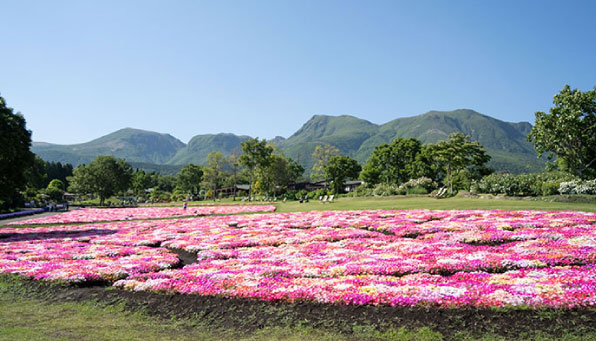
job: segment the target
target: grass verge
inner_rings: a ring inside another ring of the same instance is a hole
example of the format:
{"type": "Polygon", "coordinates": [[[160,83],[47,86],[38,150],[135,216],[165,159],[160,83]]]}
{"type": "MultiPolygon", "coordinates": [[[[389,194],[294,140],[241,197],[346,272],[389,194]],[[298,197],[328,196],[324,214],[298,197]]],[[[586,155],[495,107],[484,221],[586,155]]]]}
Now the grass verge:
{"type": "Polygon", "coordinates": [[[438,199],[426,196],[393,196],[389,197],[359,197],[351,198],[347,197],[338,199],[332,203],[323,203],[311,200],[310,202],[302,204],[296,201],[281,203],[276,203],[277,208],[277,212],[289,212],[323,210],[358,210],[381,209],[394,210],[417,209],[450,210],[484,209],[491,210],[495,209],[506,210],[572,210],[579,211],[596,212],[596,204],[589,202],[566,202],[527,200],[505,199],[490,199],[457,197],[438,199]]]}

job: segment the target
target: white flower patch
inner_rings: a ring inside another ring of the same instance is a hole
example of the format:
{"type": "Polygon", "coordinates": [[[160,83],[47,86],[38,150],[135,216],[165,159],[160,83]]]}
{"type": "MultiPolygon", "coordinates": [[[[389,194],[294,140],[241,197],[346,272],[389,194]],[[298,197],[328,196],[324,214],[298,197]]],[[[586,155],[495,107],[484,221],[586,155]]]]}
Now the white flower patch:
{"type": "Polygon", "coordinates": [[[354,287],[353,286],[353,285],[345,283],[341,283],[333,286],[334,289],[337,290],[346,290],[354,287]]]}
{"type": "Polygon", "coordinates": [[[535,261],[529,260],[503,260],[501,261],[501,265],[505,268],[530,268],[539,266],[540,264],[535,261]]]}
{"type": "Polygon", "coordinates": [[[466,293],[466,289],[464,288],[459,288],[447,286],[438,286],[433,288],[433,290],[439,293],[443,296],[456,297],[458,297],[466,293]]]}
{"type": "Polygon", "coordinates": [[[571,245],[579,246],[584,247],[596,247],[596,240],[595,238],[584,236],[580,236],[582,237],[576,237],[568,239],[568,243],[571,245]]]}
{"type": "Polygon", "coordinates": [[[475,252],[464,257],[468,260],[480,260],[485,258],[490,254],[486,252],[475,252]]]}
{"type": "Polygon", "coordinates": [[[441,259],[437,260],[437,263],[440,264],[445,264],[454,265],[461,264],[462,262],[462,260],[457,259],[445,258],[443,259],[441,259]]]}
{"type": "Polygon", "coordinates": [[[161,278],[157,279],[150,279],[135,286],[134,291],[142,291],[150,289],[154,289],[158,287],[161,284],[170,280],[165,278],[164,278],[161,278]]]}
{"type": "Polygon", "coordinates": [[[522,305],[526,304],[529,298],[521,295],[515,295],[511,293],[501,289],[500,289],[488,295],[488,298],[498,301],[500,301],[507,305],[516,306],[522,305]]]}

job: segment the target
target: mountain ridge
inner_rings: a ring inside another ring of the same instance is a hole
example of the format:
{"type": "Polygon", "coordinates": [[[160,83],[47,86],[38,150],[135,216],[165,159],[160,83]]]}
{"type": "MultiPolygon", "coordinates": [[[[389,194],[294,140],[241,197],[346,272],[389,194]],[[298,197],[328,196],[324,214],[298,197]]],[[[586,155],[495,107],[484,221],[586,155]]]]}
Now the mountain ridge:
{"type": "MultiPolygon", "coordinates": [[[[312,153],[316,145],[329,144],[338,148],[341,153],[353,157],[363,164],[376,146],[383,143],[390,143],[396,137],[415,137],[423,143],[434,143],[445,138],[453,132],[461,132],[480,142],[493,158],[489,165],[500,171],[520,172],[541,170],[545,163],[538,159],[533,146],[525,139],[532,126],[529,122],[505,122],[469,109],[457,109],[452,111],[430,111],[420,115],[398,118],[379,125],[351,115],[314,115],[308,120],[293,134],[287,138],[277,136],[272,140],[286,156],[291,157],[300,163],[308,170],[313,166],[312,153]]],[[[169,134],[130,128],[124,128],[84,143],[69,145],[60,145],[43,142],[33,142],[32,151],[48,161],[58,161],[75,165],[88,162],[98,155],[113,155],[140,164],[148,164],[178,166],[188,163],[204,164],[209,153],[213,151],[220,151],[226,156],[236,150],[240,153],[240,143],[247,140],[251,136],[226,133],[196,135],[186,144],[169,134]]]]}

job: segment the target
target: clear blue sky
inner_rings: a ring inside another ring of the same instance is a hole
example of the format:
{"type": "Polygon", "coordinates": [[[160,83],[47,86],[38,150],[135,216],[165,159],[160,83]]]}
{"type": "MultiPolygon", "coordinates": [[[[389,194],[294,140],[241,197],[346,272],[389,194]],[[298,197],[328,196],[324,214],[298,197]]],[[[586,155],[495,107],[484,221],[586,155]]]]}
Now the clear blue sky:
{"type": "Polygon", "coordinates": [[[288,137],[314,114],[350,114],[377,123],[434,110],[469,108],[503,120],[533,122],[535,111],[549,110],[553,96],[566,84],[586,91],[596,86],[596,1],[307,1],[54,1],[0,0],[1,23],[0,93],[12,108],[24,114],[35,141],[59,143],[82,143],[126,126],[171,134],[186,142],[196,134],[226,132],[269,138],[279,135],[288,137]]]}

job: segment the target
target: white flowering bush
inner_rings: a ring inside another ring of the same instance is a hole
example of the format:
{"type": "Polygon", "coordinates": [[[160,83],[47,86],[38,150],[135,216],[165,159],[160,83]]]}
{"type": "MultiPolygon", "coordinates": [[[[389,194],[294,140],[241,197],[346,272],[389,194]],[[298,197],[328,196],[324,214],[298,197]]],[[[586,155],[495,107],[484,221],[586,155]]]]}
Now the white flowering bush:
{"type": "Polygon", "coordinates": [[[437,188],[437,183],[435,182],[431,179],[427,177],[421,177],[416,179],[412,179],[407,182],[403,183],[400,187],[401,190],[405,192],[409,189],[418,187],[423,188],[429,192],[437,188]]]}
{"type": "Polygon", "coordinates": [[[520,195],[525,196],[555,195],[559,193],[560,187],[562,183],[577,181],[577,178],[567,173],[559,172],[546,172],[540,173],[521,174],[517,175],[505,173],[506,174],[492,174],[483,178],[479,183],[475,184],[474,191],[478,193],[501,194],[512,196],[520,195]]]}
{"type": "Polygon", "coordinates": [[[373,196],[388,196],[401,194],[405,194],[405,192],[401,192],[398,185],[392,184],[386,184],[383,183],[376,185],[372,192],[373,196]]]}
{"type": "Polygon", "coordinates": [[[560,183],[559,189],[559,193],[564,194],[596,194],[596,179],[594,180],[576,180],[565,182],[560,183]]]}

